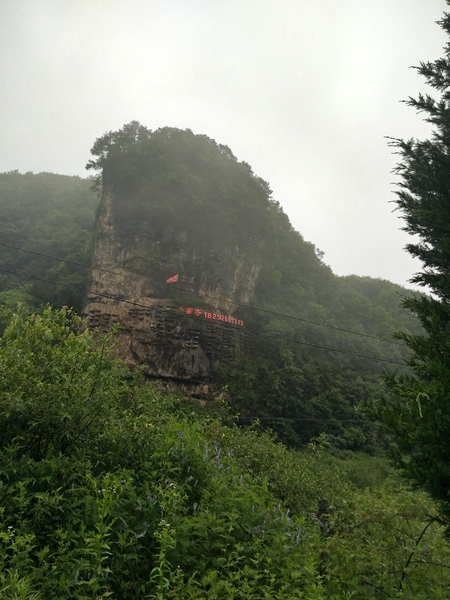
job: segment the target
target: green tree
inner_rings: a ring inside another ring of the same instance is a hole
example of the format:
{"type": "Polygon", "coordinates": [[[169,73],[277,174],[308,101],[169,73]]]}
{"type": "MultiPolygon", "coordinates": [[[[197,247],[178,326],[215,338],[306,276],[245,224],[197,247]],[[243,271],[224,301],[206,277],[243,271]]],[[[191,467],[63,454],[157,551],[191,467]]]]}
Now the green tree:
{"type": "MultiPolygon", "coordinates": [[[[429,492],[440,502],[449,523],[450,516],[450,301],[450,42],[445,47],[444,58],[420,64],[416,69],[439,95],[438,100],[427,94],[408,99],[407,104],[426,116],[425,120],[435,126],[431,138],[423,141],[394,139],[392,143],[401,157],[397,172],[401,177],[396,202],[405,222],[404,230],[416,236],[414,242],[407,245],[407,250],[422,261],[423,269],[410,280],[431,290],[432,296],[419,294],[404,300],[403,306],[417,315],[425,331],[423,335],[396,334],[397,338],[403,340],[413,350],[408,362],[411,369],[407,374],[392,373],[385,377],[390,394],[381,400],[372,402],[370,408],[373,415],[382,422],[393,435],[396,444],[395,459],[406,475],[429,492]]],[[[439,25],[450,34],[450,15],[445,13],[439,25]]]]}
{"type": "Polygon", "coordinates": [[[107,340],[80,328],[80,321],[72,311],[46,309],[39,315],[9,315],[9,322],[0,341],[0,598],[31,600],[141,599],[280,600],[284,598],[310,600],[345,598],[450,598],[449,546],[443,538],[433,502],[423,493],[407,491],[394,482],[372,491],[354,488],[343,474],[357,467],[366,472],[373,469],[373,461],[329,456],[323,436],[309,445],[307,452],[291,452],[267,434],[259,435],[255,430],[226,427],[206,414],[185,409],[185,402],[132,374],[109,354],[107,340]],[[329,513],[318,518],[317,503],[327,498],[329,513]]]}
{"type": "MultiPolygon", "coordinates": [[[[398,294],[407,291],[388,282],[358,278],[338,278],[322,260],[322,254],[296,231],[279,205],[271,196],[269,185],[254,174],[249,165],[236,159],[230,149],[203,135],[195,135],[192,131],[166,127],[152,131],[134,121],[117,131],[106,133],[94,143],[87,167],[99,172],[97,184],[110,191],[115,234],[126,247],[136,237],[149,240],[144,253],[154,281],[160,280],[166,264],[179,264],[179,249],[183,247],[183,267],[179,269],[185,278],[194,282],[194,291],[198,291],[201,279],[226,282],[232,290],[236,265],[229,261],[236,251],[260,265],[252,303],[267,312],[261,313],[242,306],[235,309],[248,328],[263,335],[247,336],[245,351],[239,350],[218,365],[216,373],[222,385],[227,387],[227,401],[249,423],[261,416],[261,426],[274,429],[282,441],[293,446],[301,446],[324,430],[336,448],[375,450],[374,425],[363,424],[354,407],[379,385],[379,375],[385,359],[400,363],[409,350],[402,344],[381,340],[400,327],[415,333],[416,320],[406,311],[397,310],[398,294]],[[337,349],[335,354],[318,346],[337,349]],[[276,337],[293,339],[295,344],[276,337]]],[[[160,288],[160,293],[174,294],[172,290],[160,288]]],[[[149,270],[144,270],[140,276],[149,277],[149,270]]]]}
{"type": "Polygon", "coordinates": [[[18,302],[31,309],[36,309],[43,303],[49,302],[55,306],[70,306],[80,311],[84,300],[84,293],[80,288],[86,288],[89,270],[79,263],[90,265],[91,242],[98,199],[90,188],[92,180],[47,173],[30,173],[22,174],[17,171],[0,174],[0,303],[15,309],[18,302]],[[53,259],[45,255],[62,258],[69,263],[53,259]],[[54,281],[59,285],[51,285],[47,281],[54,281]]]}

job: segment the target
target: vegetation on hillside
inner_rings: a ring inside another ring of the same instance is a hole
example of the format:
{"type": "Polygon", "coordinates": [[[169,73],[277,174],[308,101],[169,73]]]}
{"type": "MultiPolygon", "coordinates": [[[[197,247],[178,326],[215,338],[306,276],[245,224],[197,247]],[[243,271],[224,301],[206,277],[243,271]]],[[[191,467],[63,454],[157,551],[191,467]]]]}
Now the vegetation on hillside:
{"type": "Polygon", "coordinates": [[[115,226],[120,235],[134,238],[144,231],[160,240],[162,252],[166,231],[186,231],[201,253],[210,248],[238,244],[244,249],[252,239],[252,252],[258,252],[263,266],[252,303],[266,312],[238,307],[236,316],[244,319],[247,329],[254,332],[250,339],[250,349],[236,348],[230,361],[218,365],[216,377],[226,389],[229,404],[248,423],[259,417],[261,424],[270,427],[289,445],[300,446],[324,430],[336,448],[374,450],[378,443],[374,429],[355,410],[360,400],[377,393],[380,372],[391,362],[400,368],[407,353],[405,345],[386,339],[398,327],[410,332],[418,332],[417,323],[408,312],[396,308],[406,290],[388,282],[355,277],[337,278],[323,261],[321,254],[294,229],[280,206],[272,197],[269,185],[254,174],[248,164],[238,161],[229,149],[202,135],[168,127],[152,131],[133,120],[119,131],[106,133],[95,142],[88,168],[99,170],[96,185],[113,189],[115,226]]]}
{"type": "MultiPolygon", "coordinates": [[[[310,438],[325,430],[335,447],[373,451],[378,442],[373,429],[354,409],[361,400],[378,392],[378,374],[390,364],[365,358],[357,354],[401,362],[406,355],[405,347],[374,338],[385,338],[397,328],[416,334],[418,325],[408,312],[397,307],[406,290],[389,282],[356,277],[337,278],[323,262],[319,253],[294,230],[278,204],[271,198],[269,186],[253,174],[248,165],[237,161],[230,151],[204,136],[195,136],[192,132],[165,128],[153,133],[135,122],[118,132],[105,136],[94,147],[101,157],[96,164],[110,185],[117,186],[118,219],[117,226],[122,235],[131,235],[134,227],[151,226],[161,234],[167,228],[192,227],[193,239],[202,246],[247,242],[251,222],[251,232],[256,238],[263,265],[253,304],[270,312],[260,312],[240,307],[237,313],[255,333],[250,339],[250,353],[236,350],[229,363],[218,365],[216,377],[227,390],[229,403],[248,425],[259,416],[261,425],[273,428],[284,442],[296,446],[306,444],[310,438]],[[140,138],[142,149],[137,151],[129,139],[140,138]],[[355,354],[318,349],[317,345],[355,354]],[[155,171],[152,166],[155,161],[164,164],[155,171]]],[[[81,308],[91,269],[73,263],[89,265],[95,214],[99,198],[89,189],[92,181],[45,173],[37,174],[0,173],[0,226],[2,243],[27,251],[0,246],[0,267],[34,276],[37,280],[0,271],[0,302],[14,308],[19,300],[30,310],[38,310],[41,303],[81,308]],[[46,254],[74,262],[62,262],[35,253],[46,254]]]]}
{"type": "MultiPolygon", "coordinates": [[[[251,235],[265,240],[260,246],[264,264],[253,303],[267,312],[238,307],[254,337],[249,350],[235,348],[229,362],[219,365],[215,376],[224,383],[222,401],[215,417],[188,399],[169,394],[113,358],[114,331],[107,337],[85,329],[75,310],[42,306],[42,301],[79,307],[88,273],[75,263],[88,263],[95,202],[86,181],[52,174],[0,174],[0,225],[1,237],[0,316],[3,332],[0,338],[0,597],[13,600],[184,599],[237,600],[444,599],[450,599],[449,494],[449,304],[448,101],[450,44],[445,59],[421,65],[419,71],[442,96],[439,102],[426,95],[409,102],[437,127],[431,141],[394,141],[402,157],[398,203],[409,231],[420,236],[408,249],[425,263],[415,282],[430,286],[435,296],[409,295],[398,310],[397,301],[406,291],[388,282],[356,277],[336,278],[313,245],[305,242],[270,196],[269,186],[254,175],[248,165],[237,162],[230,150],[203,136],[168,128],[152,132],[135,122],[96,141],[90,166],[101,170],[97,185],[115,186],[120,235],[129,235],[149,219],[156,232],[182,224],[194,232],[198,243],[240,243],[251,222],[251,235]],[[360,419],[365,413],[379,420],[398,445],[389,449],[407,477],[432,494],[408,488],[380,455],[372,456],[388,441],[360,419]],[[384,375],[385,389],[380,383],[378,358],[400,368],[384,375]],[[232,425],[237,411],[247,427],[232,425]],[[28,273],[37,279],[22,279],[12,271],[28,273]],[[74,262],[52,261],[44,253],[74,262]],[[403,330],[388,341],[386,337],[395,329],[403,330]],[[370,395],[361,414],[357,406],[370,395]],[[260,431],[267,422],[273,432],[260,431]],[[16,311],[6,309],[21,301],[16,311]]],[[[441,25],[450,34],[450,15],[446,15],[441,25]]]]}
{"type": "MultiPolygon", "coordinates": [[[[92,233],[98,200],[91,190],[91,181],[84,179],[48,173],[35,174],[31,173],[24,174],[15,171],[0,174],[0,243],[89,265],[92,246],[92,233]]],[[[70,306],[80,311],[85,294],[77,289],[85,287],[89,270],[74,264],[60,262],[39,255],[20,251],[0,245],[0,267],[63,284],[59,286],[37,279],[31,279],[0,271],[0,302],[14,308],[20,302],[32,309],[38,309],[40,304],[49,302],[55,306],[70,306]]]]}
{"type": "Polygon", "coordinates": [[[80,332],[80,320],[68,310],[54,311],[48,308],[39,315],[10,314],[0,345],[0,597],[27,600],[60,600],[112,598],[129,599],[302,599],[314,600],[338,598],[450,598],[450,553],[433,503],[422,494],[404,489],[396,479],[362,489],[350,481],[351,469],[359,464],[361,474],[374,465],[370,458],[341,460],[326,455],[326,440],[315,440],[301,453],[289,451],[267,434],[259,435],[255,430],[224,427],[219,421],[185,410],[183,400],[166,394],[157,386],[147,384],[109,356],[110,339],[95,340],[88,331],[80,332]]]}
{"type": "Polygon", "coordinates": [[[254,174],[249,165],[238,161],[228,147],[217,143],[205,135],[194,135],[191,131],[165,127],[153,132],[134,120],[118,131],[106,133],[96,141],[90,153],[97,158],[88,162],[87,168],[101,170],[96,179],[98,188],[113,187],[115,199],[115,226],[119,235],[133,236],[143,228],[147,234],[164,242],[164,232],[168,229],[187,231],[190,238],[196,240],[200,248],[247,242],[249,229],[256,234],[268,236],[266,212],[273,204],[270,199],[270,190],[268,184],[254,174]]]}
{"type": "MultiPolygon", "coordinates": [[[[406,299],[403,305],[417,317],[423,327],[423,335],[412,335],[403,330],[395,336],[413,351],[407,362],[412,370],[408,373],[392,373],[385,377],[389,393],[369,403],[369,413],[384,424],[397,443],[394,455],[396,462],[410,478],[430,492],[435,499],[439,500],[450,525],[450,448],[448,443],[450,432],[450,229],[450,161],[449,157],[450,129],[449,105],[450,99],[450,43],[446,43],[445,57],[430,63],[422,63],[417,70],[439,96],[437,100],[427,94],[409,100],[408,104],[418,112],[425,113],[426,120],[434,126],[432,137],[426,140],[392,140],[393,144],[401,158],[397,171],[401,178],[396,201],[404,219],[406,231],[416,236],[415,241],[407,246],[408,251],[422,261],[422,269],[414,278],[415,282],[430,289],[434,296],[417,296],[406,299]]],[[[450,35],[450,15],[446,14],[440,23],[445,32],[450,35]]]]}

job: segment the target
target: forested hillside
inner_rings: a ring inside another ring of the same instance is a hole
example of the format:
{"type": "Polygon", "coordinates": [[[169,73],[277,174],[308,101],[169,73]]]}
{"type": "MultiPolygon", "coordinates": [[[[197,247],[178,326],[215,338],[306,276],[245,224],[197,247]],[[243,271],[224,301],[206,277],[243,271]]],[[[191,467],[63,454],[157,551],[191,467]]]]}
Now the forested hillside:
{"type": "Polygon", "coordinates": [[[77,600],[112,598],[120,600],[169,599],[250,600],[336,600],[344,598],[425,600],[450,597],[450,553],[436,509],[426,495],[406,489],[396,478],[382,482],[388,471],[379,459],[348,454],[340,459],[326,452],[326,439],[313,440],[303,452],[290,451],[266,434],[258,435],[254,430],[225,426],[218,420],[194,412],[186,402],[134,376],[108,354],[110,339],[94,339],[89,331],[80,332],[80,322],[71,312],[46,310],[40,315],[6,315],[8,325],[0,341],[0,598],[20,600],[77,600]]]}
{"type": "Polygon", "coordinates": [[[20,301],[30,308],[37,309],[41,303],[49,303],[55,306],[66,305],[81,309],[84,293],[75,289],[85,286],[89,270],[70,263],[62,263],[32,252],[45,254],[89,265],[95,213],[99,201],[91,189],[92,182],[86,179],[48,173],[24,174],[15,171],[0,174],[0,263],[0,267],[63,284],[59,286],[38,279],[34,280],[0,271],[0,302],[13,307],[20,301]],[[8,246],[24,249],[31,252],[21,252],[8,246]]]}
{"type": "MultiPolygon", "coordinates": [[[[191,240],[192,256],[205,256],[210,251],[223,262],[231,245],[250,250],[261,267],[251,303],[256,309],[241,304],[235,305],[235,315],[245,322],[247,331],[251,331],[250,348],[236,347],[230,360],[219,363],[215,375],[225,389],[228,402],[245,423],[256,421],[275,430],[283,441],[294,446],[303,444],[324,430],[337,448],[373,450],[377,442],[372,428],[363,422],[355,407],[366,397],[377,393],[380,372],[389,365],[401,369],[406,352],[403,345],[388,338],[395,329],[417,331],[417,323],[407,311],[398,308],[401,298],[408,291],[388,282],[355,277],[339,278],[334,275],[312,243],[307,242],[291,225],[288,218],[271,194],[270,185],[254,174],[250,166],[237,160],[230,149],[205,136],[194,135],[191,131],[164,127],[153,132],[135,121],[118,131],[107,133],[96,141],[91,151],[94,157],[87,166],[98,171],[97,184],[106,193],[113,189],[112,211],[114,228],[122,238],[137,240],[149,235],[162,255],[171,254],[173,269],[189,271],[195,286],[189,289],[189,302],[204,300],[195,282],[207,268],[209,281],[222,278],[223,265],[218,263],[177,262],[177,234],[191,240]]],[[[168,287],[163,293],[183,298],[182,285],[168,287]]]]}
{"type": "MultiPolygon", "coordinates": [[[[354,410],[363,398],[377,393],[379,373],[387,367],[401,368],[406,349],[388,336],[396,329],[417,332],[417,321],[397,305],[408,291],[390,282],[353,276],[344,278],[335,276],[315,247],[294,230],[278,203],[272,198],[269,185],[254,175],[248,164],[238,162],[230,150],[203,136],[195,136],[192,132],[166,128],[153,132],[134,122],[117,132],[99,138],[92,151],[98,158],[89,165],[101,170],[97,185],[115,185],[117,210],[116,219],[121,236],[134,236],[149,219],[156,234],[179,229],[191,231],[199,247],[247,242],[250,234],[263,263],[251,305],[263,311],[240,306],[235,314],[245,320],[247,329],[252,331],[250,351],[236,348],[226,362],[218,365],[214,376],[223,388],[228,402],[243,424],[258,422],[275,430],[284,442],[298,447],[325,430],[335,448],[374,450],[378,443],[373,428],[354,410]]],[[[91,188],[93,181],[44,173],[36,175],[13,172],[0,175],[1,268],[40,278],[31,279],[2,271],[0,300],[13,307],[18,300],[35,309],[42,303],[73,306],[79,311],[91,270],[74,263],[89,265],[97,198],[91,188]],[[31,251],[72,261],[63,263],[31,251]],[[24,253],[7,246],[28,250],[24,253]]]]}
{"type": "MultiPolygon", "coordinates": [[[[405,488],[380,454],[385,442],[356,409],[364,397],[378,395],[379,373],[386,368],[400,368],[407,351],[388,337],[392,330],[420,331],[415,320],[397,305],[407,291],[391,282],[355,277],[337,278],[311,243],[305,242],[269,194],[268,186],[254,177],[252,185],[261,191],[261,225],[267,231],[260,248],[263,264],[251,306],[237,307],[252,341],[246,351],[236,347],[213,375],[223,389],[214,413],[183,397],[168,394],[109,356],[110,338],[99,339],[83,329],[75,313],[41,308],[41,303],[81,306],[85,288],[90,285],[90,257],[98,197],[90,190],[93,181],[50,174],[20,174],[15,172],[0,175],[2,320],[4,329],[0,345],[0,596],[28,600],[53,599],[118,598],[303,599],[362,598],[448,598],[450,554],[437,509],[426,495],[405,488]],[[7,311],[19,301],[24,304],[15,315],[7,311]],[[290,450],[278,443],[275,435],[300,451],[290,450]],[[257,429],[268,426],[277,434],[260,433],[257,429]]],[[[141,201],[146,210],[152,210],[152,190],[148,188],[141,201]]],[[[191,139],[191,132],[175,132],[173,137],[191,139]]],[[[246,176],[253,176],[247,164],[242,166],[246,176]]],[[[223,155],[240,167],[228,151],[223,155]]],[[[182,203],[183,193],[170,198],[182,203]]],[[[201,229],[194,219],[197,239],[201,229]]],[[[166,163],[175,159],[167,152],[166,163]]]]}

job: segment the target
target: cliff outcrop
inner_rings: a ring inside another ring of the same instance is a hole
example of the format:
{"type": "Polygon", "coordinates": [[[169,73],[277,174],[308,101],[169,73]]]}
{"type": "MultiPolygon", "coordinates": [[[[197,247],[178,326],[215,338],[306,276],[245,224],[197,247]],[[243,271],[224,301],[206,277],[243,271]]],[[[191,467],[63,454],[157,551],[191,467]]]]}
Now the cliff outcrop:
{"type": "MultiPolygon", "coordinates": [[[[117,354],[131,367],[140,367],[147,376],[161,379],[191,394],[202,396],[212,391],[211,373],[218,362],[228,360],[233,345],[245,346],[245,328],[238,306],[251,303],[262,264],[261,235],[252,223],[244,224],[239,231],[229,229],[211,207],[218,198],[202,197],[203,221],[196,207],[190,210],[184,186],[172,193],[168,177],[164,209],[170,215],[161,217],[160,203],[161,173],[146,173],[145,183],[132,181],[128,187],[123,185],[104,166],[102,196],[96,222],[92,264],[93,272],[84,312],[89,328],[109,329],[114,322],[119,324],[117,354]],[[168,285],[167,279],[178,274],[178,281],[168,285]]],[[[175,169],[180,166],[176,156],[171,156],[175,169]]]]}

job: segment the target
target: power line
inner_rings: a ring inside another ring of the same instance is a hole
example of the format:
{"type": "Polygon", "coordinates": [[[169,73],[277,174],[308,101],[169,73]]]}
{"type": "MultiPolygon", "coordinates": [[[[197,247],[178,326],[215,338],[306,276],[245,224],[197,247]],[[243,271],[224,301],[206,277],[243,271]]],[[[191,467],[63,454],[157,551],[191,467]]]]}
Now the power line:
{"type": "MultiPolygon", "coordinates": [[[[374,339],[378,341],[404,346],[396,341],[363,333],[345,329],[339,327],[313,321],[298,317],[276,312],[268,309],[264,309],[250,305],[240,303],[226,299],[225,302],[238,306],[255,310],[261,312],[278,316],[323,327],[359,336],[374,339]]],[[[200,296],[216,300],[220,300],[220,298],[206,294],[202,294],[168,284],[170,288],[200,296]]]]}
{"type": "Polygon", "coordinates": [[[249,416],[239,415],[236,417],[240,420],[250,419],[248,420],[254,420],[289,421],[314,422],[342,422],[365,423],[372,423],[372,421],[361,419],[352,419],[330,418],[313,418],[291,417],[271,417],[249,416]]]}
{"type": "Polygon", "coordinates": [[[266,336],[275,339],[285,340],[284,341],[298,344],[319,349],[337,352],[354,356],[362,358],[365,358],[382,362],[387,362],[391,364],[395,364],[405,366],[405,362],[396,361],[359,353],[353,351],[340,349],[332,347],[324,346],[294,339],[278,335],[260,331],[252,330],[246,328],[245,331],[254,334],[266,336]]]}
{"type": "MultiPolygon", "coordinates": [[[[223,299],[223,301],[237,306],[254,310],[264,313],[282,317],[297,321],[324,327],[330,329],[376,340],[382,342],[402,346],[402,344],[396,341],[346,329],[331,325],[317,322],[299,317],[288,315],[274,311],[236,302],[228,299],[223,299]]],[[[46,254],[17,247],[4,243],[0,243],[1,246],[31,254],[79,266],[90,269],[115,275],[123,275],[111,270],[95,267],[78,262],[46,254]]],[[[170,284],[170,288],[195,295],[201,297],[220,301],[220,297],[203,294],[182,288],[177,287],[170,284]]]]}
{"type": "MultiPolygon", "coordinates": [[[[243,330],[230,324],[226,325],[219,322],[210,322],[213,326],[230,327],[236,330],[257,335],[262,335],[268,337],[319,349],[336,352],[358,357],[404,366],[406,363],[363,354],[352,351],[335,348],[298,340],[266,332],[248,329],[243,330]]],[[[165,313],[166,311],[148,305],[125,299],[119,297],[92,291],[85,288],[80,288],[71,286],[33,275],[19,272],[4,267],[0,267],[0,271],[17,275],[23,277],[29,278],[67,288],[71,290],[109,299],[112,300],[146,308],[151,308],[155,311],[165,313]]],[[[187,314],[186,318],[197,318],[187,314]]]]}
{"type": "Polygon", "coordinates": [[[84,267],[86,268],[116,275],[120,275],[114,271],[91,266],[86,264],[58,257],[35,251],[29,250],[0,242],[0,246],[20,251],[26,253],[51,259],[75,265],[84,267]]]}
{"type": "Polygon", "coordinates": [[[157,312],[167,312],[163,310],[156,307],[152,307],[148,305],[125,299],[119,297],[92,291],[85,288],[76,287],[72,286],[37,276],[30,274],[17,272],[17,271],[3,267],[0,267],[0,271],[5,272],[32,279],[49,283],[75,291],[94,295],[100,297],[109,299],[145,308],[151,308],[157,312]]]}

